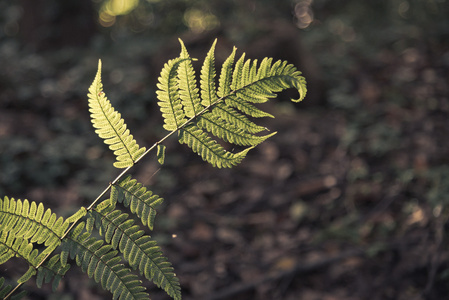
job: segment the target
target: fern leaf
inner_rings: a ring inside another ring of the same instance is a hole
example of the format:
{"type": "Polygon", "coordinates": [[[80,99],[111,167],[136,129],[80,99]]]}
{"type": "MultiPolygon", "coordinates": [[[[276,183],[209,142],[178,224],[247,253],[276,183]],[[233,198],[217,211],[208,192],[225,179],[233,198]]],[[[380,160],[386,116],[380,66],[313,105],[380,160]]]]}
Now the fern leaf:
{"type": "Polygon", "coordinates": [[[36,274],[36,270],[33,266],[29,266],[29,267],[26,273],[20,277],[17,281],[20,284],[24,283],[30,279],[30,278],[36,274]]]}
{"type": "MultiPolygon", "coordinates": [[[[232,76],[231,90],[230,92],[238,90],[241,87],[243,75],[242,75],[244,63],[245,55],[245,53],[243,53],[239,59],[237,61],[234,68],[232,76]]],[[[225,95],[221,96],[223,97],[227,96],[225,95]]]]}
{"type": "Polygon", "coordinates": [[[235,154],[227,151],[220,145],[194,124],[190,124],[182,129],[179,138],[179,142],[182,144],[186,144],[196,153],[202,157],[202,159],[210,163],[214,166],[220,168],[228,168],[236,165],[240,163],[252,147],[250,147],[242,151],[235,154]]]}
{"type": "Polygon", "coordinates": [[[84,216],[86,215],[87,211],[85,207],[81,207],[78,211],[71,216],[66,219],[67,224],[68,223],[72,223],[76,222],[84,216]]]}
{"type": "Polygon", "coordinates": [[[128,214],[122,212],[118,210],[114,210],[114,206],[110,205],[106,206],[101,206],[101,210],[97,208],[89,213],[100,232],[104,237],[106,242],[111,244],[114,249],[119,249],[125,259],[133,269],[138,269],[147,279],[151,280],[159,287],[165,290],[168,295],[177,300],[181,298],[179,282],[170,263],[164,256],[154,240],[149,236],[144,234],[144,231],[140,230],[139,226],[135,225],[133,220],[128,218],[128,214]]]}
{"type": "Polygon", "coordinates": [[[203,128],[215,136],[223,140],[232,144],[244,146],[254,146],[259,144],[268,138],[276,133],[276,132],[263,136],[258,136],[254,135],[235,125],[227,123],[224,119],[220,118],[216,118],[212,113],[204,113],[198,122],[200,128],[203,128]]]}
{"type": "Polygon", "coordinates": [[[225,99],[225,102],[228,107],[236,108],[237,109],[243,113],[249,116],[254,118],[258,118],[267,117],[274,118],[274,116],[270,114],[259,109],[250,103],[241,98],[244,94],[240,93],[236,95],[231,95],[225,99]]]}
{"type": "Polygon", "coordinates": [[[214,61],[214,54],[215,46],[217,41],[216,39],[213,43],[211,48],[207,54],[202,67],[201,72],[201,81],[200,79],[201,87],[201,96],[202,100],[201,104],[205,107],[210,106],[218,100],[217,93],[215,86],[215,77],[216,75],[214,61]]]}
{"type": "Polygon", "coordinates": [[[55,255],[49,260],[44,263],[37,271],[36,284],[41,289],[43,282],[48,283],[53,280],[52,286],[52,290],[55,291],[58,287],[60,281],[65,274],[69,270],[70,266],[69,264],[62,265],[59,255],[55,255]]]}
{"type": "Polygon", "coordinates": [[[39,256],[37,248],[33,250],[33,245],[26,240],[20,237],[16,237],[12,232],[2,232],[0,238],[0,263],[3,263],[13,257],[19,257],[27,261],[31,268],[19,279],[19,283],[22,283],[26,281],[35,274],[37,265],[38,265],[39,261],[44,255],[42,252],[39,256]]]}
{"type": "Polygon", "coordinates": [[[0,199],[0,231],[5,232],[9,232],[16,238],[23,238],[24,240],[28,240],[32,243],[44,244],[46,247],[44,251],[46,254],[51,252],[61,243],[60,239],[64,231],[68,228],[69,224],[64,222],[62,217],[56,220],[57,216],[48,209],[44,212],[44,208],[41,203],[36,209],[36,202],[29,204],[28,200],[23,201],[5,197],[4,200],[0,199]]]}
{"type": "Polygon", "coordinates": [[[123,203],[125,207],[130,207],[131,212],[137,215],[141,220],[143,225],[148,226],[150,230],[153,230],[155,216],[157,212],[155,208],[163,202],[163,199],[146,189],[142,184],[131,178],[131,176],[128,176],[119,182],[113,185],[111,189],[111,198],[112,203],[118,202],[123,203]]]}
{"type": "Polygon", "coordinates": [[[137,276],[131,273],[131,270],[120,263],[120,258],[117,254],[117,250],[112,250],[112,246],[106,244],[102,241],[90,236],[90,234],[86,232],[83,233],[84,223],[80,223],[68,236],[63,243],[68,245],[63,249],[68,249],[71,257],[74,257],[77,264],[85,272],[105,289],[112,293],[114,299],[148,299],[149,297],[137,276]]]}
{"type": "Polygon", "coordinates": [[[91,120],[96,133],[100,136],[113,152],[116,156],[116,161],[113,165],[117,168],[124,168],[132,166],[135,162],[145,151],[145,147],[141,147],[137,144],[120,115],[113,107],[103,91],[103,86],[101,80],[101,59],[98,64],[98,70],[95,79],[90,87],[88,96],[91,115],[91,120]]]}
{"type": "Polygon", "coordinates": [[[233,47],[233,50],[231,54],[225,61],[222,66],[222,67],[219,80],[219,85],[217,94],[219,97],[223,97],[231,92],[232,72],[232,67],[233,65],[236,52],[236,47],[233,47]]]}
{"type": "Polygon", "coordinates": [[[233,125],[246,131],[246,132],[255,134],[260,132],[266,130],[266,128],[258,125],[249,120],[248,117],[242,114],[233,108],[228,106],[223,103],[217,103],[213,109],[212,108],[212,113],[215,118],[219,118],[224,120],[228,123],[233,125]]]}
{"type": "MultiPolygon", "coordinates": [[[[58,218],[50,209],[45,210],[42,204],[37,205],[33,202],[29,203],[27,199],[23,201],[6,197],[0,200],[0,230],[2,233],[0,239],[0,263],[3,263],[10,258],[14,256],[20,257],[26,261],[29,265],[28,271],[19,278],[18,283],[22,283],[28,281],[33,275],[38,274],[38,284],[41,277],[40,272],[47,269],[46,273],[48,278],[48,272],[53,272],[54,282],[54,286],[58,284],[63,275],[68,270],[69,265],[59,267],[55,269],[55,260],[51,260],[45,263],[37,270],[37,267],[45,257],[61,244],[61,238],[65,231],[69,227],[69,222],[64,222],[62,217],[58,218]],[[45,248],[40,253],[37,249],[33,249],[33,243],[44,244],[45,248]]],[[[58,254],[57,259],[60,259],[58,254]]]]}
{"type": "MultiPolygon", "coordinates": [[[[78,244],[74,243],[67,242],[67,240],[64,240],[61,245],[60,250],[61,248],[60,258],[61,264],[64,268],[67,264],[67,262],[69,255],[73,260],[78,250],[77,249],[78,244]]],[[[82,233],[85,227],[85,225],[83,222],[79,224],[70,232],[70,236],[75,237],[79,237],[82,233]]],[[[91,233],[92,232],[88,232],[84,234],[88,237],[91,233]]]]}
{"type": "Polygon", "coordinates": [[[0,241],[0,264],[2,264],[9,260],[11,258],[15,256],[15,253],[12,247],[12,245],[14,241],[15,240],[13,235],[9,235],[8,232],[1,232],[0,241]]]}
{"type": "Polygon", "coordinates": [[[196,85],[195,73],[191,62],[192,60],[189,55],[185,47],[183,42],[179,39],[181,46],[181,52],[180,56],[181,60],[180,64],[178,68],[178,77],[179,95],[184,108],[185,115],[189,118],[196,116],[202,109],[200,102],[198,87],[196,85]]]}
{"type": "Polygon", "coordinates": [[[157,96],[159,100],[158,102],[164,121],[163,127],[168,131],[174,131],[178,129],[187,122],[186,114],[183,110],[183,108],[179,94],[178,87],[177,74],[178,68],[182,60],[178,57],[177,59],[171,60],[165,64],[161,72],[157,86],[158,87],[157,96]]]}
{"type": "Polygon", "coordinates": [[[159,163],[159,164],[163,165],[165,160],[165,151],[166,147],[164,145],[158,144],[157,149],[157,159],[159,163]]]}
{"type": "Polygon", "coordinates": [[[259,64],[257,60],[245,59],[245,53],[234,63],[236,47],[223,64],[218,82],[218,90],[215,85],[215,78],[214,53],[216,40],[212,45],[203,63],[200,76],[201,99],[198,99],[198,92],[190,56],[181,40],[181,56],[167,64],[161,74],[158,95],[160,105],[165,124],[164,128],[169,131],[179,130],[178,140],[182,144],[186,144],[206,161],[217,167],[231,167],[240,163],[249,150],[275,134],[259,135],[265,128],[254,123],[250,118],[274,117],[270,114],[260,109],[257,104],[264,103],[275,97],[276,93],[288,88],[295,88],[300,92],[300,97],[294,101],[301,101],[306,95],[306,83],[300,72],[293,66],[284,61],[273,62],[270,58],[263,59],[259,64]],[[217,139],[232,145],[249,146],[242,151],[237,153],[227,152],[217,139]],[[175,65],[182,60],[179,65],[175,65]]]}
{"type": "MultiPolygon", "coordinates": [[[[15,256],[24,259],[29,265],[29,269],[16,281],[20,284],[29,280],[33,275],[38,274],[37,280],[39,284],[41,270],[46,270],[46,272],[53,272],[55,280],[54,285],[58,283],[61,278],[68,269],[69,265],[55,269],[55,259],[48,261],[38,268],[44,258],[56,248],[60,245],[62,236],[69,224],[64,222],[63,218],[57,218],[55,214],[49,209],[44,212],[44,207],[40,204],[38,207],[35,202],[29,203],[27,199],[23,201],[5,197],[2,201],[0,198],[0,230],[2,233],[0,237],[0,264],[15,256]],[[33,243],[43,244],[46,246],[41,252],[34,248],[33,243]]],[[[55,258],[59,259],[59,255],[55,258]]]]}

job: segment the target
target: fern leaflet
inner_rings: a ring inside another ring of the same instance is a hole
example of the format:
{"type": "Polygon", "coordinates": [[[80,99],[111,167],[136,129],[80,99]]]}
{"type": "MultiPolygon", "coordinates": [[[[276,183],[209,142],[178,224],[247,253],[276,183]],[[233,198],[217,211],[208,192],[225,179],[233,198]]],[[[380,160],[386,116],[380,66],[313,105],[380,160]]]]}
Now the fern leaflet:
{"type": "Polygon", "coordinates": [[[107,200],[98,205],[94,211],[89,212],[88,222],[86,227],[89,231],[95,225],[99,230],[100,234],[104,236],[106,242],[111,244],[114,249],[119,249],[125,259],[133,269],[138,269],[148,279],[153,281],[157,286],[162,288],[166,291],[168,295],[177,300],[181,299],[179,282],[174,273],[173,267],[163,255],[160,249],[152,239],[141,230],[139,226],[135,225],[133,220],[128,218],[128,214],[123,213],[119,210],[114,210],[114,206],[107,200]]]}
{"type": "Polygon", "coordinates": [[[240,152],[235,154],[227,151],[204,131],[194,124],[191,124],[184,127],[181,131],[179,138],[179,142],[182,144],[187,144],[193,151],[199,155],[206,161],[219,168],[226,167],[224,168],[229,168],[238,164],[242,161],[246,154],[252,147],[247,148],[240,152]]]}
{"type": "Polygon", "coordinates": [[[186,117],[191,118],[197,115],[202,109],[200,102],[199,91],[196,85],[195,73],[193,67],[191,63],[191,59],[182,41],[180,40],[182,50],[180,56],[181,60],[178,69],[178,78],[179,96],[180,96],[182,105],[183,105],[186,117]]]}
{"type": "Polygon", "coordinates": [[[2,201],[0,198],[0,231],[4,233],[10,233],[16,238],[22,238],[28,240],[32,243],[44,244],[46,247],[44,251],[45,254],[51,253],[60,243],[60,239],[65,231],[69,226],[69,222],[64,221],[62,217],[58,218],[49,208],[44,213],[44,208],[41,202],[38,206],[34,201],[30,204],[28,200],[23,201],[5,197],[2,201]]]}
{"type": "Polygon", "coordinates": [[[155,216],[157,212],[156,207],[162,203],[163,199],[149,191],[140,183],[133,179],[131,179],[131,176],[128,176],[117,183],[112,185],[110,201],[114,204],[118,202],[123,203],[125,207],[130,207],[131,212],[135,214],[140,218],[143,225],[148,226],[150,230],[153,230],[155,216]]]}
{"type": "Polygon", "coordinates": [[[115,111],[110,102],[103,91],[103,86],[101,80],[101,61],[99,61],[97,74],[91,86],[90,85],[88,97],[91,116],[91,120],[96,133],[100,136],[109,147],[113,151],[116,156],[116,161],[113,165],[117,168],[124,168],[132,166],[135,162],[145,151],[145,147],[140,148],[134,139],[119,113],[115,111]]]}
{"type": "Polygon", "coordinates": [[[158,89],[156,93],[159,100],[158,102],[164,121],[163,128],[169,131],[173,131],[177,130],[185,124],[187,120],[179,94],[178,87],[178,82],[176,78],[178,68],[182,60],[178,57],[177,59],[171,60],[165,64],[161,72],[161,76],[159,78],[159,82],[157,85],[158,89]]]}
{"type": "MultiPolygon", "coordinates": [[[[71,258],[75,260],[77,265],[80,266],[82,271],[85,272],[105,289],[109,291],[113,294],[113,299],[148,299],[149,297],[137,276],[131,273],[131,270],[123,265],[119,256],[117,256],[117,251],[112,249],[111,245],[104,245],[104,241],[91,237],[89,232],[83,231],[85,225],[83,221],[68,235],[63,244],[62,251],[66,253],[69,252],[71,258]]],[[[61,255],[61,259],[63,266],[68,254],[61,255]]]]}
{"type": "Polygon", "coordinates": [[[41,264],[45,257],[61,244],[61,238],[67,228],[68,228],[70,221],[64,221],[62,217],[57,219],[56,214],[52,213],[50,209],[45,210],[42,204],[36,205],[35,201],[30,204],[28,200],[23,201],[5,197],[2,201],[0,198],[0,263],[3,263],[15,256],[24,259],[29,265],[29,270],[16,281],[20,284],[26,282],[37,273],[37,285],[40,286],[42,282],[40,281],[43,275],[47,283],[53,279],[53,289],[56,289],[60,281],[71,265],[62,266],[59,262],[59,255],[42,264],[41,264]],[[33,247],[33,243],[44,244],[45,248],[40,252],[33,247]]]}

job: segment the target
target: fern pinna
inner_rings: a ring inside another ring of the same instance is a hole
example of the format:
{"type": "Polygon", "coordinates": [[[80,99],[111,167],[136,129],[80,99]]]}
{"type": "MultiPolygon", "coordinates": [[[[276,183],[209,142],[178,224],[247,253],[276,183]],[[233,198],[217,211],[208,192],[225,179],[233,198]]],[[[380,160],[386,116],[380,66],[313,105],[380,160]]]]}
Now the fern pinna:
{"type": "Polygon", "coordinates": [[[103,90],[101,79],[101,61],[99,61],[98,69],[99,70],[93,83],[89,89],[89,93],[88,96],[92,122],[96,132],[104,141],[109,147],[117,157],[117,161],[113,164],[116,168],[124,168],[132,166],[135,162],[145,151],[145,147],[140,147],[133,138],[126,125],[121,117],[120,113],[116,112],[107,98],[103,90]]]}
{"type": "Polygon", "coordinates": [[[239,164],[249,151],[276,133],[262,133],[268,129],[253,122],[255,118],[274,117],[256,106],[275,97],[275,93],[292,87],[299,91],[299,98],[295,102],[303,100],[306,94],[306,83],[300,72],[293,66],[284,61],[274,61],[269,57],[261,61],[245,59],[245,54],[235,61],[236,47],[223,64],[216,84],[216,74],[214,58],[215,41],[205,58],[198,81],[188,51],[181,40],[181,56],[167,62],[161,71],[157,92],[158,102],[164,121],[163,128],[170,132],[148,149],[139,146],[131,134],[120,114],[116,111],[104,93],[101,78],[101,61],[99,61],[97,73],[88,93],[91,120],[95,131],[114,152],[117,160],[112,164],[117,168],[125,168],[88,207],[83,207],[66,219],[59,218],[42,204],[8,198],[0,199],[0,265],[15,256],[28,262],[29,268],[18,280],[14,289],[5,278],[0,278],[0,298],[20,298],[24,292],[14,293],[20,286],[34,276],[39,287],[44,283],[53,282],[53,289],[57,288],[60,281],[69,269],[71,260],[106,290],[110,291],[114,299],[148,299],[149,295],[143,286],[141,278],[145,278],[164,290],[169,296],[176,300],[181,299],[181,288],[172,266],[157,244],[148,233],[153,230],[157,208],[163,200],[127,174],[130,168],[156,147],[158,163],[163,164],[165,156],[165,147],[162,142],[175,133],[180,143],[185,144],[206,161],[218,168],[227,168],[239,164]],[[225,149],[224,142],[244,149],[235,153],[225,149]],[[119,206],[129,211],[123,213],[119,206]]]}
{"type": "MultiPolygon", "coordinates": [[[[28,262],[29,267],[27,272],[16,281],[21,284],[29,280],[32,276],[38,274],[36,279],[38,287],[42,286],[43,281],[48,282],[53,281],[53,288],[56,289],[61,279],[69,268],[68,264],[62,266],[58,256],[54,256],[50,259],[46,260],[50,255],[61,243],[61,238],[66,230],[74,219],[68,219],[64,220],[61,216],[57,219],[56,213],[52,213],[50,209],[45,210],[43,205],[33,202],[5,198],[0,200],[0,265],[14,257],[20,257],[28,262]],[[39,251],[34,244],[45,246],[43,250],[39,251]]],[[[12,291],[11,285],[7,285],[0,292],[2,299],[12,291]]]]}

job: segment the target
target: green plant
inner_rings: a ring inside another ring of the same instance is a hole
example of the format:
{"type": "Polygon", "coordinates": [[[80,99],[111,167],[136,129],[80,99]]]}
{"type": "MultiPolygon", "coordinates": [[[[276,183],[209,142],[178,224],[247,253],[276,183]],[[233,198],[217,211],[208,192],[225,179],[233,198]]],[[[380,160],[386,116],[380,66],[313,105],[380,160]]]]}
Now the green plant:
{"type": "MultiPolygon", "coordinates": [[[[306,81],[294,66],[281,61],[274,62],[268,57],[259,62],[245,59],[244,53],[234,64],[236,48],[223,64],[216,89],[214,58],[215,40],[203,63],[198,89],[192,61],[181,39],[181,56],[166,63],[159,79],[157,95],[164,122],[163,128],[170,132],[148,149],[139,146],[130,133],[121,116],[113,107],[103,91],[101,79],[101,60],[98,66],[98,71],[88,93],[91,119],[96,132],[116,155],[115,167],[124,169],[88,207],[83,207],[66,219],[59,217],[40,203],[11,199],[5,196],[0,202],[0,263],[4,263],[12,257],[19,257],[29,264],[29,270],[19,278],[14,289],[9,285],[3,287],[5,280],[0,278],[0,297],[9,298],[25,282],[35,275],[37,286],[41,287],[43,283],[52,281],[54,290],[70,266],[68,262],[70,257],[85,272],[105,289],[112,293],[114,299],[149,299],[140,279],[131,269],[140,271],[140,275],[153,282],[174,299],[181,299],[181,289],[173,268],[156,243],[141,227],[153,229],[157,206],[164,200],[127,175],[128,171],[148,153],[157,149],[157,160],[163,165],[165,154],[164,140],[176,133],[179,142],[188,146],[204,160],[219,168],[236,166],[250,150],[274,134],[260,135],[266,128],[255,124],[251,118],[273,117],[255,106],[275,97],[274,93],[289,88],[296,88],[300,94],[298,101],[302,101],[306,93],[306,81]],[[236,154],[226,150],[222,142],[244,148],[236,154]],[[117,208],[118,204],[130,210],[132,216],[117,208]],[[142,224],[135,224],[134,214],[142,224]],[[124,261],[132,268],[127,267],[124,261]]],[[[21,297],[22,292],[13,296],[21,297]]]]}

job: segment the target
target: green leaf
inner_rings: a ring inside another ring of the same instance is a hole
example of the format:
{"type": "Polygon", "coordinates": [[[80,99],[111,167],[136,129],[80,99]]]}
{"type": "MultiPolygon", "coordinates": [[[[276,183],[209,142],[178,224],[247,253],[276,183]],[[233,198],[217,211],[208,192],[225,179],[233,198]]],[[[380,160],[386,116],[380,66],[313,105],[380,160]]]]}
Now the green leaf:
{"type": "Polygon", "coordinates": [[[29,280],[32,276],[36,274],[36,269],[32,266],[30,266],[25,274],[20,277],[17,281],[20,284],[25,282],[29,280]]]}
{"type": "Polygon", "coordinates": [[[80,219],[86,215],[87,211],[85,207],[81,207],[76,213],[66,219],[67,224],[68,223],[72,223],[76,222],[80,219]]]}
{"type": "MultiPolygon", "coordinates": [[[[155,241],[136,225],[132,219],[128,219],[128,214],[122,212],[118,210],[111,210],[111,205],[102,210],[96,210],[92,212],[92,217],[101,222],[94,222],[98,227],[104,236],[106,242],[111,244],[114,249],[119,249],[125,259],[133,269],[138,269],[148,279],[154,282],[157,286],[163,288],[173,299],[181,299],[179,282],[175,274],[172,266],[164,256],[155,241]]],[[[101,273],[95,275],[101,279],[101,273]]],[[[96,255],[102,255],[98,250],[96,255]]]]}
{"type": "Polygon", "coordinates": [[[70,256],[75,258],[77,265],[81,267],[82,271],[85,272],[97,282],[101,284],[102,288],[109,291],[113,294],[113,299],[149,299],[149,297],[137,276],[132,273],[130,269],[123,265],[117,251],[112,249],[111,245],[104,245],[103,241],[90,236],[90,234],[82,231],[85,223],[81,223],[76,227],[82,230],[75,230],[69,234],[67,239],[63,242],[69,245],[65,248],[70,250],[70,256]]]}
{"type": "Polygon", "coordinates": [[[91,115],[91,120],[94,128],[96,128],[95,132],[99,135],[114,153],[116,156],[116,161],[113,165],[117,168],[124,168],[132,166],[135,162],[145,151],[145,147],[141,147],[137,144],[120,115],[113,107],[103,91],[103,86],[101,80],[101,59],[98,64],[98,70],[95,78],[89,90],[88,98],[91,115]]]}
{"type": "Polygon", "coordinates": [[[268,58],[263,59],[259,64],[257,60],[245,59],[245,53],[234,63],[236,47],[223,64],[218,82],[218,90],[215,85],[214,51],[216,46],[216,40],[212,45],[203,63],[200,76],[199,91],[191,59],[181,39],[181,56],[170,61],[165,66],[161,73],[157,92],[164,122],[164,128],[170,132],[179,131],[178,139],[180,143],[188,146],[204,160],[216,167],[231,167],[240,163],[248,151],[276,133],[262,135],[258,134],[267,129],[254,123],[252,118],[273,117],[270,113],[262,110],[258,105],[276,97],[276,93],[289,88],[296,88],[300,94],[298,99],[291,101],[301,101],[306,96],[306,81],[295,67],[285,61],[278,61],[274,63],[272,59],[268,58]],[[234,146],[248,146],[236,154],[227,150],[223,143],[228,143],[231,150],[234,146]]]}
{"type": "Polygon", "coordinates": [[[218,100],[217,93],[215,86],[215,77],[216,75],[214,63],[214,52],[217,40],[215,40],[204,61],[201,71],[201,81],[200,79],[201,87],[201,96],[202,100],[201,104],[205,107],[210,106],[218,100]]]}
{"type": "Polygon", "coordinates": [[[199,92],[198,88],[196,84],[195,73],[191,62],[192,60],[189,55],[181,39],[179,39],[181,46],[181,52],[180,56],[181,60],[180,64],[178,68],[178,78],[179,94],[182,104],[184,108],[185,115],[189,118],[196,116],[202,109],[200,102],[199,92]]]}
{"type": "Polygon", "coordinates": [[[156,93],[159,100],[158,102],[164,121],[163,127],[168,131],[176,131],[187,122],[187,120],[179,94],[179,90],[177,76],[178,67],[183,60],[177,58],[166,63],[163,68],[157,85],[158,89],[156,93]]]}
{"type": "Polygon", "coordinates": [[[148,190],[140,183],[135,180],[131,179],[131,176],[128,176],[113,185],[111,189],[111,194],[110,201],[114,204],[117,202],[123,203],[125,207],[129,206],[132,213],[137,215],[145,226],[152,230],[154,225],[154,220],[157,212],[156,209],[163,201],[163,199],[148,190]]]}
{"type": "Polygon", "coordinates": [[[157,149],[157,159],[159,163],[159,164],[163,165],[165,160],[165,151],[166,147],[164,145],[160,144],[158,144],[157,149]]]}

